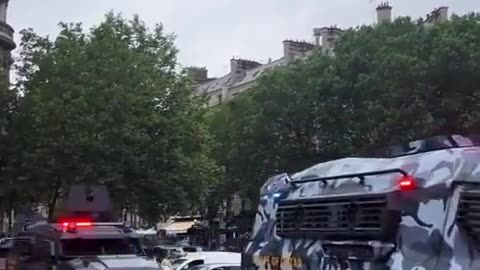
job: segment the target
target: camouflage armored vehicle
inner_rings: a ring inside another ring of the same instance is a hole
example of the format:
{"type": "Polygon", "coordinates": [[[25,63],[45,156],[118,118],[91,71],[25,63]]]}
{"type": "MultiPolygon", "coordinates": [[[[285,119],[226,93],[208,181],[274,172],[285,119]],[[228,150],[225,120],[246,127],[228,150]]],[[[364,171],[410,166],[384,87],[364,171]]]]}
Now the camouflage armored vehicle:
{"type": "Polygon", "coordinates": [[[390,148],[383,158],[346,158],[319,164],[292,175],[282,174],[270,178],[263,186],[252,237],[242,257],[242,269],[266,269],[352,270],[471,270],[480,269],[480,136],[440,136],[390,148]]]}

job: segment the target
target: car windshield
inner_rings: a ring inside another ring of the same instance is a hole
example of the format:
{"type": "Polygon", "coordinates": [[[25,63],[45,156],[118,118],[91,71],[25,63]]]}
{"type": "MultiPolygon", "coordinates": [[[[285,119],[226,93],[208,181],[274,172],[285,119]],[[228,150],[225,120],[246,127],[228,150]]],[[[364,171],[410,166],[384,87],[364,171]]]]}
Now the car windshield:
{"type": "Polygon", "coordinates": [[[166,257],[169,255],[169,251],[167,249],[159,248],[161,247],[157,247],[153,249],[153,253],[157,256],[166,257]]]}
{"type": "Polygon", "coordinates": [[[174,269],[176,269],[185,262],[188,260],[186,259],[182,258],[180,259],[176,259],[172,261],[172,265],[174,269]]]}
{"type": "Polygon", "coordinates": [[[8,240],[4,239],[0,240],[0,258],[6,258],[9,252],[13,245],[13,240],[9,239],[8,240]]]}
{"type": "Polygon", "coordinates": [[[208,265],[197,265],[195,266],[191,267],[187,270],[206,270],[208,269],[208,265]]]}
{"type": "Polygon", "coordinates": [[[61,241],[63,256],[68,257],[88,256],[109,255],[113,255],[142,254],[142,251],[139,239],[133,238],[118,238],[114,239],[62,239],[61,241]]]}
{"type": "Polygon", "coordinates": [[[195,247],[183,247],[183,251],[186,252],[197,252],[197,248],[195,247]]]}
{"type": "Polygon", "coordinates": [[[4,249],[8,249],[12,247],[13,245],[13,239],[1,239],[0,242],[0,248],[4,249]]]}

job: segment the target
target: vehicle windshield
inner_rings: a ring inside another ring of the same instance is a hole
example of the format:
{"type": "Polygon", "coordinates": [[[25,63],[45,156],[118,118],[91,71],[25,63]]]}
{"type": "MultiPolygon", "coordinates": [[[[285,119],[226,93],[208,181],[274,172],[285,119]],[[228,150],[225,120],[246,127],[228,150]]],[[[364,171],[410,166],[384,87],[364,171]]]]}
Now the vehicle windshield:
{"type": "Polygon", "coordinates": [[[8,249],[12,247],[13,245],[13,239],[0,239],[0,248],[4,249],[8,249]]]}
{"type": "Polygon", "coordinates": [[[6,258],[9,252],[13,245],[13,240],[11,239],[1,239],[0,242],[0,258],[6,258]]]}
{"type": "Polygon", "coordinates": [[[186,252],[197,252],[197,248],[195,247],[182,247],[183,251],[186,252]]]}
{"type": "Polygon", "coordinates": [[[78,239],[62,239],[61,243],[63,255],[65,257],[91,256],[108,255],[114,255],[143,254],[139,239],[133,238],[100,239],[78,239]]]}
{"type": "Polygon", "coordinates": [[[173,270],[174,269],[176,269],[181,265],[187,261],[187,259],[182,258],[180,259],[176,259],[172,261],[173,270]]]}
{"type": "Polygon", "coordinates": [[[208,269],[208,265],[197,265],[195,266],[191,267],[187,270],[204,270],[208,269]]]}

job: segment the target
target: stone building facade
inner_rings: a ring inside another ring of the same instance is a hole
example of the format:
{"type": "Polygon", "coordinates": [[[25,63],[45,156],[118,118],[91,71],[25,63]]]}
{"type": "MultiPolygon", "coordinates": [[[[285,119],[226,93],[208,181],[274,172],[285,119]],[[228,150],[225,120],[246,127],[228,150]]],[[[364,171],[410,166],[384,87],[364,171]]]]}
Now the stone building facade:
{"type": "MultiPolygon", "coordinates": [[[[240,93],[252,88],[260,75],[276,67],[285,65],[300,58],[306,57],[316,49],[321,50],[325,53],[332,54],[336,41],[342,35],[343,31],[337,27],[331,26],[332,27],[313,28],[314,43],[302,41],[286,40],[283,41],[283,56],[275,60],[262,64],[255,61],[243,59],[230,59],[230,69],[229,73],[219,78],[208,78],[208,71],[206,67],[188,67],[187,71],[198,85],[195,94],[198,95],[206,96],[208,101],[208,106],[214,106],[230,100],[240,93]]],[[[425,19],[420,19],[419,23],[429,26],[439,23],[444,22],[448,20],[448,7],[440,7],[428,14],[425,19]]],[[[392,22],[392,6],[388,3],[382,3],[376,7],[378,24],[392,22]]]]}
{"type": "MultiPolygon", "coordinates": [[[[8,0],[0,0],[0,87],[8,86],[9,80],[9,73],[10,67],[12,63],[11,52],[16,46],[13,39],[14,30],[7,22],[7,14],[8,0]]],[[[0,214],[0,232],[4,232],[11,231],[15,225],[14,223],[18,216],[13,209],[10,211],[6,211],[0,214]]],[[[3,126],[0,126],[0,136],[7,134],[3,126]]]]}
{"type": "Polygon", "coordinates": [[[7,12],[8,4],[9,0],[0,0],[0,67],[2,79],[6,77],[8,81],[10,67],[12,63],[11,52],[16,46],[13,39],[14,31],[12,27],[7,23],[7,12]]]}
{"type": "Polygon", "coordinates": [[[240,93],[252,88],[255,84],[257,78],[265,72],[307,56],[316,48],[320,48],[327,50],[332,48],[335,41],[343,31],[335,27],[324,27],[326,28],[314,29],[314,33],[316,42],[315,44],[304,41],[288,40],[283,40],[283,56],[274,60],[270,60],[266,63],[262,64],[258,62],[250,60],[234,58],[230,59],[230,72],[219,78],[209,78],[207,68],[188,67],[186,72],[190,73],[192,78],[199,84],[196,90],[196,95],[203,95],[207,97],[209,106],[214,106],[230,100],[240,93]]]}

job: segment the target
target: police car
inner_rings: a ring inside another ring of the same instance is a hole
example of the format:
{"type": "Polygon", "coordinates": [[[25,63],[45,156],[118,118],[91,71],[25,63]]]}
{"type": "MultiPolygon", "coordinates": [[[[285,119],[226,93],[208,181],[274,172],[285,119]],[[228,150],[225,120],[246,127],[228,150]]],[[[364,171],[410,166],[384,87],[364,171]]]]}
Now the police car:
{"type": "Polygon", "coordinates": [[[7,269],[12,270],[56,269],[61,270],[92,269],[102,270],[107,269],[161,269],[157,262],[146,257],[140,245],[140,236],[122,223],[97,223],[84,220],[74,220],[55,223],[38,223],[29,226],[14,239],[12,250],[7,260],[7,269]]]}
{"type": "Polygon", "coordinates": [[[121,269],[125,270],[146,269],[161,269],[157,262],[145,256],[140,241],[140,236],[123,223],[109,222],[114,220],[111,200],[107,189],[103,186],[73,185],[70,189],[63,203],[62,210],[57,215],[61,217],[54,219],[50,222],[44,221],[25,226],[23,231],[14,238],[12,249],[7,259],[7,270],[34,270],[38,269],[45,270],[67,270],[88,269],[92,270],[121,269]]]}

